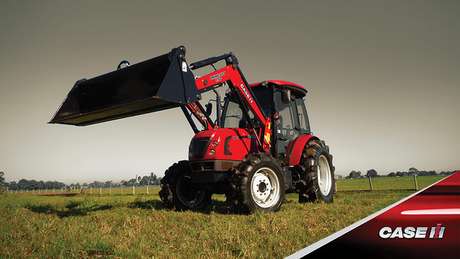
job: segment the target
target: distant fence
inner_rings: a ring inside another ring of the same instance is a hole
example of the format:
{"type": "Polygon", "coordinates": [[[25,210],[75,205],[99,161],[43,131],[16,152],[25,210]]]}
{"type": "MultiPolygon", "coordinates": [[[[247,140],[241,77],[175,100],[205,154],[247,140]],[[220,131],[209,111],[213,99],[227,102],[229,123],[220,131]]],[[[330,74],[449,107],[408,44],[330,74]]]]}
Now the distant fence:
{"type": "Polygon", "coordinates": [[[47,189],[25,190],[7,190],[8,193],[22,193],[39,194],[45,195],[49,194],[70,193],[90,195],[142,195],[157,194],[160,188],[160,185],[146,185],[144,186],[133,186],[101,187],[73,188],[51,189],[47,189]]]}
{"type": "MultiPolygon", "coordinates": [[[[338,192],[345,191],[371,191],[394,190],[418,190],[426,187],[444,177],[444,176],[437,175],[435,176],[413,176],[391,177],[382,176],[376,177],[367,177],[351,179],[340,179],[336,180],[336,189],[338,192]]],[[[89,195],[146,195],[157,194],[160,189],[160,185],[151,185],[147,186],[100,187],[77,188],[69,189],[70,188],[58,189],[24,190],[5,190],[9,193],[29,193],[42,195],[64,193],[71,193],[89,195]]]]}
{"type": "Polygon", "coordinates": [[[384,176],[374,177],[367,177],[352,179],[340,179],[336,180],[336,185],[337,191],[360,191],[365,190],[369,191],[380,190],[418,190],[424,188],[437,181],[443,178],[444,176],[437,175],[435,176],[417,176],[413,176],[391,177],[384,176]]]}

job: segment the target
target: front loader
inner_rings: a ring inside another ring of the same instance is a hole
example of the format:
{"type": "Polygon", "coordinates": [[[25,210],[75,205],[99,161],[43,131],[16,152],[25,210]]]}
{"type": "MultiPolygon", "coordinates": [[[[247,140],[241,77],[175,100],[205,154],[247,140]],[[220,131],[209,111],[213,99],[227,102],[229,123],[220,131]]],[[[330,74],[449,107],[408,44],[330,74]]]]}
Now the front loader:
{"type": "Polygon", "coordinates": [[[188,64],[185,58],[185,48],[181,46],[164,55],[134,65],[120,66],[117,70],[91,79],[78,80],[50,122],[55,123],[83,126],[177,107],[181,108],[195,135],[190,142],[188,160],[179,161],[166,170],[159,195],[165,205],[180,210],[196,210],[203,209],[210,205],[212,193],[225,194],[228,205],[236,210],[249,212],[260,211],[265,212],[276,211],[281,207],[286,192],[298,192],[299,202],[318,201],[332,202],[335,189],[332,156],[326,143],[312,134],[304,101],[307,90],[302,86],[288,81],[272,80],[249,84],[245,78],[234,54],[230,53],[188,64]],[[202,93],[214,91],[217,111],[213,114],[211,102],[204,107],[200,103],[202,93]],[[196,73],[202,67],[212,67],[215,71],[202,75],[196,73]],[[215,90],[220,87],[226,87],[227,91],[223,97],[215,90]],[[216,68],[216,64],[224,62],[223,66],[216,68]]]}

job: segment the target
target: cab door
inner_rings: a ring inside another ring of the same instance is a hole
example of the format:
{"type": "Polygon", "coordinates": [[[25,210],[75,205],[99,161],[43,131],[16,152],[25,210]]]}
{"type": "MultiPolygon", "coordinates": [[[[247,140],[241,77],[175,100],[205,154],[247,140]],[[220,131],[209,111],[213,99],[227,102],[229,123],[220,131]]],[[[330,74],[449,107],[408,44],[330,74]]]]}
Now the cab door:
{"type": "Polygon", "coordinates": [[[294,101],[295,102],[296,116],[298,120],[297,131],[298,129],[299,134],[311,134],[309,120],[305,104],[304,99],[303,97],[296,97],[294,101]]]}
{"type": "Polygon", "coordinates": [[[301,129],[297,109],[297,101],[296,97],[285,91],[291,91],[289,90],[282,89],[278,89],[274,91],[275,115],[273,119],[274,125],[274,133],[275,141],[274,150],[277,156],[281,158],[286,157],[286,151],[288,144],[305,131],[301,129]]]}

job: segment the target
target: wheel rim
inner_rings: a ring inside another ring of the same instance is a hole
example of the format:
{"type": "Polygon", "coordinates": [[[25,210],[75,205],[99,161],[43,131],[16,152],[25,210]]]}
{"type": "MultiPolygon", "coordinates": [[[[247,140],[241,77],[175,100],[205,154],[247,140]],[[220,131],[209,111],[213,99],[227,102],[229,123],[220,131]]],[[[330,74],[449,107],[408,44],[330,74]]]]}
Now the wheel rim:
{"type": "Polygon", "coordinates": [[[275,172],[271,169],[267,167],[262,167],[255,172],[252,178],[251,183],[251,193],[253,201],[260,207],[264,208],[268,208],[274,206],[279,200],[280,195],[280,191],[279,180],[275,172]]]}
{"type": "Polygon", "coordinates": [[[178,181],[176,187],[176,193],[177,197],[180,201],[183,204],[190,208],[191,208],[197,205],[203,200],[205,196],[205,192],[201,190],[198,190],[192,186],[192,184],[184,177],[186,176],[182,176],[178,181]]]}
{"type": "Polygon", "coordinates": [[[331,172],[328,160],[326,156],[324,155],[320,155],[318,163],[317,176],[319,189],[322,195],[326,196],[330,193],[332,185],[332,179],[331,172]]]}

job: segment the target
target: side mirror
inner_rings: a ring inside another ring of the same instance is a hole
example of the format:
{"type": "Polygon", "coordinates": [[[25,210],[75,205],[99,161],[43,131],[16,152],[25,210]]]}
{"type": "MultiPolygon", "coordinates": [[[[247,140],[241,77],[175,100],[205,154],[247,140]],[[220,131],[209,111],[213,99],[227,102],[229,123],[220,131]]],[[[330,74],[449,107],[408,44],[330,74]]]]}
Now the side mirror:
{"type": "Polygon", "coordinates": [[[291,92],[288,88],[287,90],[283,90],[282,95],[282,101],[285,103],[289,103],[291,100],[291,92]]]}
{"type": "Polygon", "coordinates": [[[212,112],[212,103],[209,103],[205,105],[205,113],[208,115],[206,116],[211,116],[212,112]]]}

